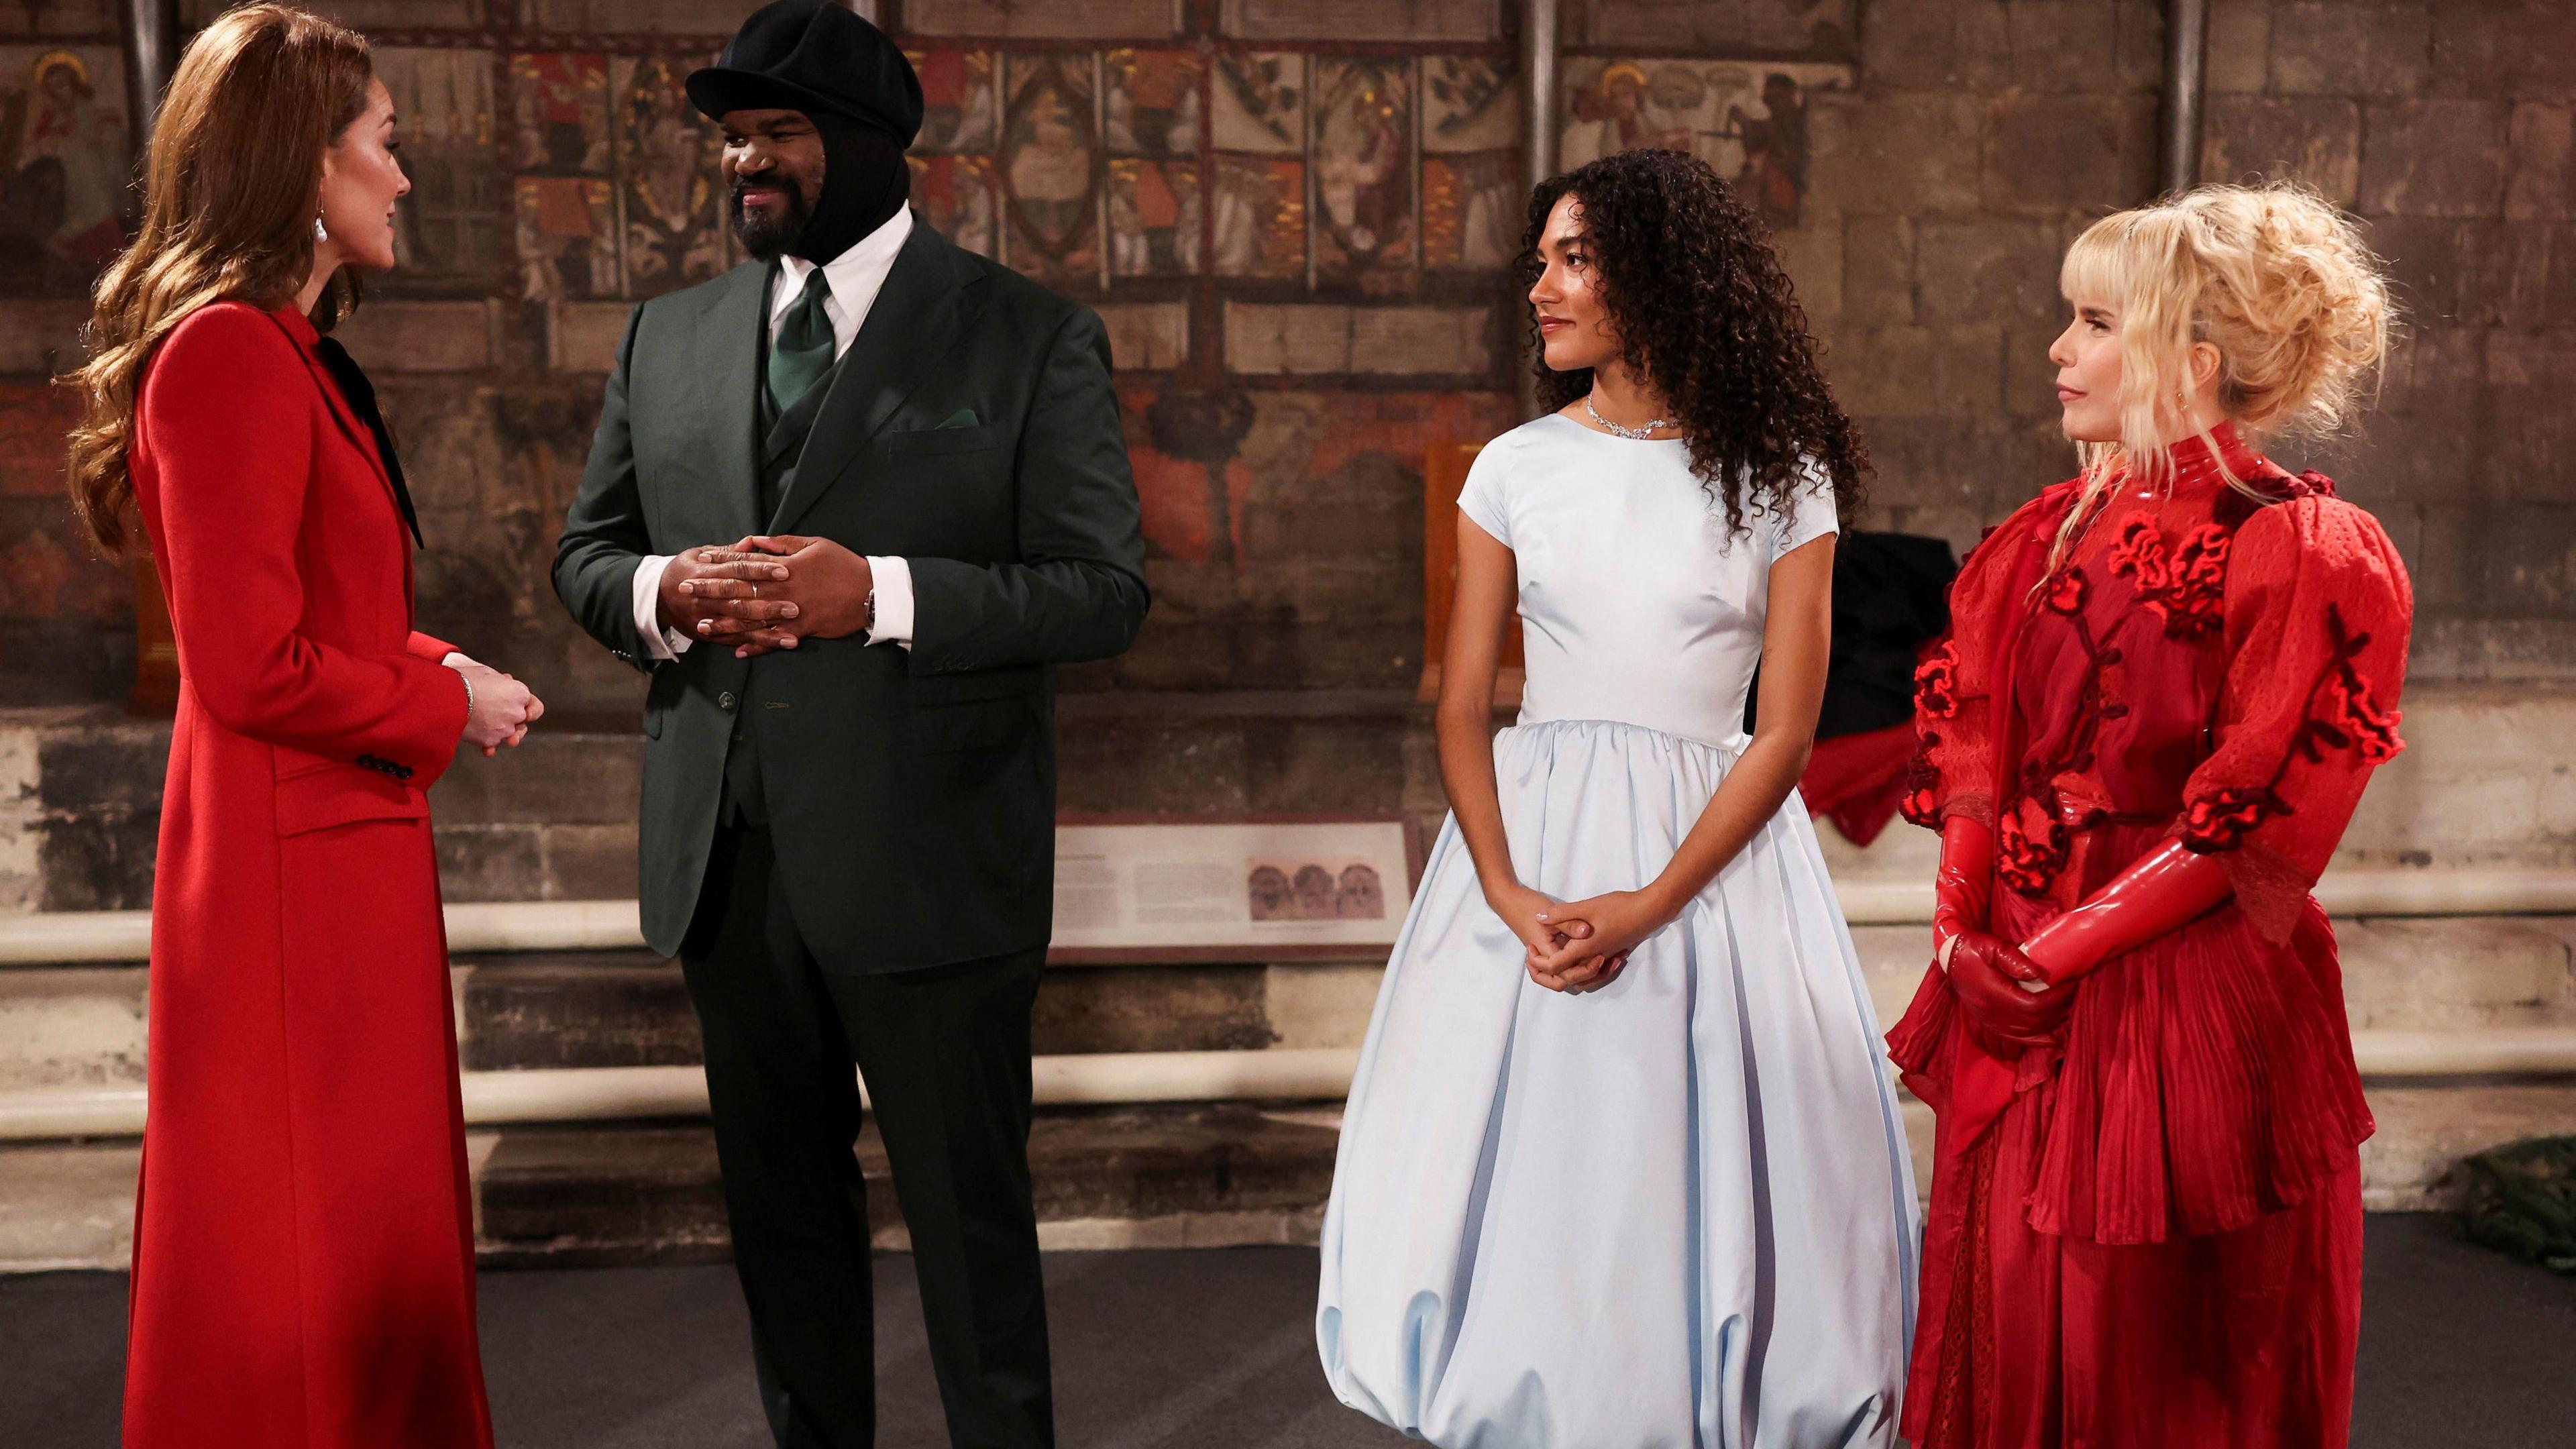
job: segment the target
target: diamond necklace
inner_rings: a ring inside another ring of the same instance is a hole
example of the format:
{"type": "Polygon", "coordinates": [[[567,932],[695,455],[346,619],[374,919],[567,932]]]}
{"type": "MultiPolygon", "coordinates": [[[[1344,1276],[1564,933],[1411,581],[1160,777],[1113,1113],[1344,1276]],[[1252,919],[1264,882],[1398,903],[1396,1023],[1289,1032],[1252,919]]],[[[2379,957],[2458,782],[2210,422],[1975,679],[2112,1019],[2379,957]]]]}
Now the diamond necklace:
{"type": "Polygon", "coordinates": [[[1615,436],[1633,440],[1651,440],[1651,435],[1658,430],[1671,426],[1669,420],[1658,418],[1639,427],[1627,427],[1610,421],[1600,413],[1595,405],[1591,394],[1587,393],[1584,400],[1587,410],[1593,421],[1615,436]]]}

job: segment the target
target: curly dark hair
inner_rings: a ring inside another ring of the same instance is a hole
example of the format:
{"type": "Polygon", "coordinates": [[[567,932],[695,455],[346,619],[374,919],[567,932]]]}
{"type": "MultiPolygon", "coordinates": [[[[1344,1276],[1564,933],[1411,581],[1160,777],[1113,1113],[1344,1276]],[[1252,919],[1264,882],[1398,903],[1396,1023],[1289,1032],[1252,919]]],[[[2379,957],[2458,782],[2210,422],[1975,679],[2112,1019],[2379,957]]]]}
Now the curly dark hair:
{"type": "MultiPolygon", "coordinates": [[[[1582,232],[1592,244],[1603,303],[1626,364],[1669,405],[1687,436],[1691,470],[1726,511],[1729,528],[1742,532],[1747,505],[1784,510],[1809,457],[1832,478],[1839,512],[1848,518],[1861,501],[1868,454],[1818,369],[1806,319],[1760,221],[1705,162],[1671,149],[1635,149],[1609,155],[1539,185],[1531,196],[1524,248],[1517,265],[1525,288],[1538,280],[1540,240],[1555,204],[1570,192],[1579,200],[1582,232]]],[[[1538,397],[1550,412],[1569,405],[1592,389],[1593,370],[1554,371],[1534,345],[1538,397]]]]}

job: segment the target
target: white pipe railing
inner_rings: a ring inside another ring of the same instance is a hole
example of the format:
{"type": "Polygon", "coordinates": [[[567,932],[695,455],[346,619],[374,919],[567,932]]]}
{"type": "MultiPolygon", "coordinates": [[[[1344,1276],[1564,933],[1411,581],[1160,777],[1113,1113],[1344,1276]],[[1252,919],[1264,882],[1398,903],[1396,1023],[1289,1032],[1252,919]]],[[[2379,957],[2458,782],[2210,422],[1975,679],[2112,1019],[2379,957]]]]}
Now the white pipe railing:
{"type": "MultiPolygon", "coordinates": [[[[1105,1105],[1213,1101],[1318,1101],[1344,1098],[1359,1060],[1356,1049],[1275,1049],[1040,1056],[1034,1060],[1034,1097],[1040,1105],[1105,1105]]],[[[704,1071],[695,1066],[470,1071],[462,1075],[464,1117],[469,1126],[701,1118],[708,1112],[704,1071]]],[[[2430,1031],[2360,1031],[2352,1034],[2357,1062],[2364,1076],[2383,1079],[2576,1074],[2576,1028],[2541,1027],[2430,1031]]],[[[0,1141],[135,1137],[142,1132],[147,1095],[140,1086],[0,1090],[0,1141]]]]}
{"type": "MultiPolygon", "coordinates": [[[[2576,870],[2520,867],[2421,869],[2355,867],[2329,871],[2316,892],[2328,912],[2338,917],[2576,914],[2576,870]]],[[[454,903],[445,907],[449,947],[454,952],[611,950],[642,948],[638,904],[632,900],[454,903]]],[[[100,964],[144,961],[149,955],[150,911],[0,914],[0,966],[100,964]]],[[[1929,878],[1888,879],[1860,873],[1835,882],[1838,896],[1853,926],[1928,923],[1933,900],[1929,878]]]]}

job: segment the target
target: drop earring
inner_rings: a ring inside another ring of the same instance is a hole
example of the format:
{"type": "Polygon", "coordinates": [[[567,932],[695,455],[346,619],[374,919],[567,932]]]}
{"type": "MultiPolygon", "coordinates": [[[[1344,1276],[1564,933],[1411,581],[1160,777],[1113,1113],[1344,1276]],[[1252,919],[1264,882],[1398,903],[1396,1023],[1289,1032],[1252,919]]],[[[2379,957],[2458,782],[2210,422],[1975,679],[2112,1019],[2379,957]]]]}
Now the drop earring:
{"type": "Polygon", "coordinates": [[[314,235],[317,242],[329,240],[329,234],[323,216],[318,211],[313,226],[314,235]]]}

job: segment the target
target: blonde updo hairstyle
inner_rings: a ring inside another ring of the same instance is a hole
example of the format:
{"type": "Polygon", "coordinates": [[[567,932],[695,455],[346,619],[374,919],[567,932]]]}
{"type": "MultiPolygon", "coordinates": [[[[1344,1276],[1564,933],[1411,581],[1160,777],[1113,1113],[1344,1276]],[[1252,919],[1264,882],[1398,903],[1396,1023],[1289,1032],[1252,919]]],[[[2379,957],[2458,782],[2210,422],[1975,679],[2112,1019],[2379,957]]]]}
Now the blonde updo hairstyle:
{"type": "MultiPolygon", "coordinates": [[[[2285,435],[2319,439],[2343,428],[2385,356],[2396,313],[2381,261],[2362,243],[2355,222],[2307,186],[2279,182],[2264,186],[2208,185],[2094,222],[2071,246],[2060,272],[2064,295],[2111,305],[2121,320],[2121,440],[2081,445],[2086,485],[2053,550],[2052,564],[2062,558],[2124,471],[2155,480],[2172,472],[2168,445],[2192,417],[2191,347],[2205,341],[2219,352],[2216,401],[2239,430],[2258,439],[2285,435]]],[[[2220,464],[2229,484],[2269,501],[2220,464]]],[[[2203,430],[2196,435],[2216,454],[2215,441],[2203,430]]]]}

